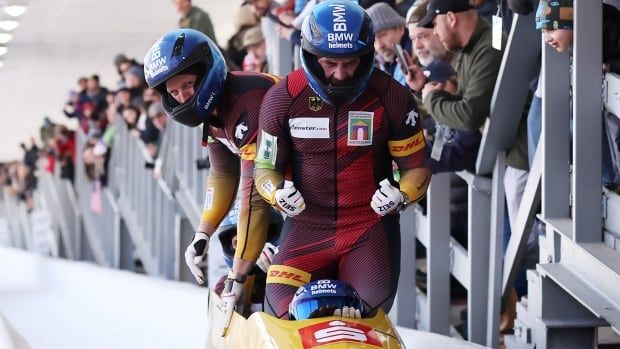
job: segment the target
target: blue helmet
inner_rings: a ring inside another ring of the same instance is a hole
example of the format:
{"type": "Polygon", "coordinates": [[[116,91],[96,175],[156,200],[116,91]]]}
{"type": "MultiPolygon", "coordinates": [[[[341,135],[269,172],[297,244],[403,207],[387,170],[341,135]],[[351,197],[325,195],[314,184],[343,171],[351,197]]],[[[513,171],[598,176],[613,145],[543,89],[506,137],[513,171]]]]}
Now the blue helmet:
{"type": "Polygon", "coordinates": [[[196,30],[190,29],[180,29],[168,33],[158,40],[148,51],[144,60],[144,72],[147,83],[150,87],[160,92],[164,109],[172,119],[187,126],[193,127],[209,122],[211,114],[217,103],[227,75],[227,68],[223,57],[216,44],[204,34],[196,30]],[[198,75],[194,88],[196,93],[189,100],[182,104],[179,103],[167,93],[165,83],[169,79],[183,72],[198,75]]]}
{"type": "Polygon", "coordinates": [[[302,28],[301,53],[301,60],[303,69],[311,87],[321,99],[330,104],[352,103],[366,88],[374,67],[374,36],[371,19],[361,6],[354,1],[346,0],[328,0],[316,5],[304,21],[302,28]],[[325,77],[323,70],[318,62],[318,57],[348,58],[359,57],[360,63],[351,82],[346,85],[332,85],[325,77]]]}
{"type": "Polygon", "coordinates": [[[352,286],[345,282],[337,280],[316,280],[298,288],[289,306],[289,318],[292,320],[303,320],[321,317],[332,316],[336,309],[341,309],[345,306],[352,307],[359,309],[363,317],[364,311],[364,307],[363,302],[358,294],[352,286]]]}

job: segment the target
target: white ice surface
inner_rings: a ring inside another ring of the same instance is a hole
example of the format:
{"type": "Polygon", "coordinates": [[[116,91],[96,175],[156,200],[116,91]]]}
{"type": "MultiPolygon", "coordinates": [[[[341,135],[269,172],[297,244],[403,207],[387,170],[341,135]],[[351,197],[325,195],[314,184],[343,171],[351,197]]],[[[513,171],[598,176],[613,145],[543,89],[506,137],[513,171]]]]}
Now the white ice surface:
{"type": "MultiPolygon", "coordinates": [[[[186,283],[174,282],[123,271],[99,267],[93,264],[48,258],[15,249],[0,247],[0,312],[19,335],[23,337],[33,349],[58,349],[87,348],[91,349],[182,348],[205,348],[207,329],[207,306],[208,302],[206,289],[186,283]]],[[[483,348],[453,338],[402,328],[398,330],[408,348],[431,348],[450,349],[483,348]]],[[[7,332],[0,320],[0,346],[7,332]]],[[[20,349],[24,346],[15,346],[20,349]]]]}
{"type": "Polygon", "coordinates": [[[207,325],[207,289],[185,283],[173,282],[122,271],[102,268],[92,264],[45,258],[14,249],[0,248],[0,311],[17,332],[23,336],[32,348],[94,348],[204,348],[207,325]]]}

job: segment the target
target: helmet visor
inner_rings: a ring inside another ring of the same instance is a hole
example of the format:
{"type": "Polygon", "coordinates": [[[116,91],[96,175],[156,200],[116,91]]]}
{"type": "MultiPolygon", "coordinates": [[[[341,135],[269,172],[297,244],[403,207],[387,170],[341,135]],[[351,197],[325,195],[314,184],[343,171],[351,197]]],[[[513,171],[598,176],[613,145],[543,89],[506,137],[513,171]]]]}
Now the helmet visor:
{"type": "Polygon", "coordinates": [[[324,317],[333,316],[335,309],[341,309],[345,306],[349,307],[353,307],[362,311],[362,307],[359,298],[344,296],[332,296],[330,297],[319,297],[312,299],[304,299],[294,306],[293,313],[296,320],[303,320],[324,317]]]}

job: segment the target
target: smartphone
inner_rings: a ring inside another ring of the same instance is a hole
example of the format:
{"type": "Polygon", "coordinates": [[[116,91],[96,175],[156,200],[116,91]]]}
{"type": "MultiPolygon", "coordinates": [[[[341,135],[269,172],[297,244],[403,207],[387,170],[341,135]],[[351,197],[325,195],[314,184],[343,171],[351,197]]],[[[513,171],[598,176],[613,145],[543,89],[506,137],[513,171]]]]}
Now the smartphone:
{"type": "Polygon", "coordinates": [[[408,62],[405,57],[402,47],[400,44],[394,44],[394,47],[396,55],[398,59],[400,68],[403,73],[405,76],[409,74],[408,62]]]}

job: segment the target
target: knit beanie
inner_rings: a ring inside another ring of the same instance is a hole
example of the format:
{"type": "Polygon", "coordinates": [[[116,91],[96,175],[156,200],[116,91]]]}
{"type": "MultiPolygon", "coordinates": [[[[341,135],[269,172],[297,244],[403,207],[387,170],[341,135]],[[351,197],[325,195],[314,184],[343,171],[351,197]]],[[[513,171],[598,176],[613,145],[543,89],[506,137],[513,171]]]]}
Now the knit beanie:
{"type": "Polygon", "coordinates": [[[384,30],[398,27],[405,26],[405,19],[398,14],[395,10],[386,3],[381,2],[373,5],[366,10],[371,19],[373,25],[373,29],[374,33],[376,33],[384,30]]]}
{"type": "Polygon", "coordinates": [[[545,29],[549,30],[560,29],[573,29],[573,0],[541,0],[536,13],[536,29],[545,29]]]}

